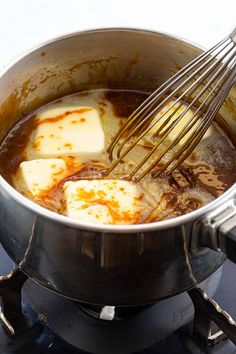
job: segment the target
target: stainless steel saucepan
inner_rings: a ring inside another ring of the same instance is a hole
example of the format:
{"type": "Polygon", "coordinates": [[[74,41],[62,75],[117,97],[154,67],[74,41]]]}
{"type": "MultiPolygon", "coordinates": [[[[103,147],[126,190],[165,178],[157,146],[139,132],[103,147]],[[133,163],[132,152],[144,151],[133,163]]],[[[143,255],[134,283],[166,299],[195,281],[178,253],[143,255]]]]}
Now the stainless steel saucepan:
{"type": "MultiPolygon", "coordinates": [[[[25,273],[35,281],[67,297],[90,303],[112,305],[136,305],[150,303],[182,292],[194,286],[209,276],[223,263],[226,254],[231,260],[236,261],[236,210],[234,197],[236,192],[236,186],[232,187],[216,200],[205,206],[186,215],[168,220],[142,225],[96,225],[85,222],[78,222],[40,207],[21,195],[0,176],[0,240],[6,251],[25,273]]],[[[3,138],[12,125],[23,116],[44,104],[59,97],[82,90],[96,88],[136,89],[150,92],[201,52],[200,48],[183,40],[165,34],[133,29],[100,29],[77,33],[55,39],[35,49],[21,58],[3,72],[0,77],[0,137],[3,138]]],[[[236,96],[233,88],[221,112],[236,134],[236,96]]]]}

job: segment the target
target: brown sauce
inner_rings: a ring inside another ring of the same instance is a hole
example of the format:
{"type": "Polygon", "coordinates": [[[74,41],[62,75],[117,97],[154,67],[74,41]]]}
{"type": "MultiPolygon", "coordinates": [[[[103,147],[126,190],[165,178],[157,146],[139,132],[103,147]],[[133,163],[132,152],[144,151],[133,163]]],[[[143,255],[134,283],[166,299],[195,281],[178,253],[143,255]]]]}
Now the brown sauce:
{"type": "Polygon", "coordinates": [[[148,93],[139,92],[139,94],[136,93],[138,92],[132,91],[125,91],[109,90],[106,94],[106,99],[108,100],[112,103],[114,114],[115,116],[125,118],[129,117],[134,110],[148,97],[148,93]]]}
{"type": "Polygon", "coordinates": [[[6,180],[10,183],[12,182],[12,176],[16,173],[21,162],[25,161],[25,149],[27,145],[30,136],[35,126],[34,115],[29,115],[16,124],[3,141],[0,148],[0,172],[6,180]]]}
{"type": "MultiPolygon", "coordinates": [[[[233,135],[227,131],[227,125],[222,123],[221,127],[214,122],[215,131],[214,136],[209,138],[206,142],[201,142],[197,148],[197,152],[193,153],[187,164],[184,164],[170,176],[163,175],[157,179],[157,183],[168,183],[169,189],[163,193],[161,199],[167,210],[153,210],[145,215],[141,221],[137,219],[137,222],[150,222],[164,219],[184,214],[196,209],[202,206],[220,195],[236,182],[236,152],[234,144],[235,142],[229,138],[233,135]],[[200,154],[200,158],[196,157],[200,154]]],[[[54,122],[62,120],[69,112],[53,117],[48,117],[38,120],[36,116],[38,112],[34,112],[16,124],[3,140],[0,147],[0,173],[11,184],[21,162],[26,160],[25,150],[29,141],[30,135],[37,125],[50,122],[54,122]]],[[[148,93],[131,91],[106,90],[101,95],[98,101],[98,108],[106,137],[114,135],[115,129],[111,126],[107,127],[106,114],[110,103],[118,127],[122,124],[127,117],[148,97],[148,93]]],[[[109,161],[104,159],[92,160],[87,163],[82,163],[77,169],[71,164],[71,172],[61,181],[51,189],[39,197],[35,198],[34,201],[47,208],[60,213],[64,211],[64,205],[62,191],[63,184],[68,181],[75,181],[83,179],[103,178],[103,174],[109,161]],[[56,199],[60,202],[57,204],[53,203],[56,199]]],[[[85,99],[88,99],[90,93],[83,93],[72,96],[85,99]]],[[[113,214],[115,213],[114,208],[106,204],[111,212],[113,214]]],[[[81,108],[78,113],[83,113],[82,110],[89,110],[89,108],[81,108]]],[[[143,182],[148,185],[151,177],[143,182]]],[[[101,199],[98,203],[102,204],[105,202],[101,199]]],[[[152,191],[148,191],[152,199],[152,191]]],[[[115,217],[119,219],[119,215],[112,215],[115,217]]],[[[63,102],[63,98],[56,102],[63,102]]],[[[122,176],[122,171],[117,177],[122,176]]],[[[106,144],[109,144],[108,139],[106,144]]],[[[127,214],[127,221],[129,217],[127,214]]]]}

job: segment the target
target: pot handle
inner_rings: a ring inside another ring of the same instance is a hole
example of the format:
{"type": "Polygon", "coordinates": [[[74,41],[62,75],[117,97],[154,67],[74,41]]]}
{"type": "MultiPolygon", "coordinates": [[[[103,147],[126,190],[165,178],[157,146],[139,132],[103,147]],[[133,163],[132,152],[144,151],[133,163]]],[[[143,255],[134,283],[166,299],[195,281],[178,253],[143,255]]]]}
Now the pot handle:
{"type": "MultiPolygon", "coordinates": [[[[205,246],[213,249],[216,251],[221,251],[225,253],[228,258],[233,262],[236,263],[236,199],[231,199],[220,207],[207,215],[206,217],[198,222],[198,228],[197,232],[200,237],[199,242],[200,246],[205,246]],[[199,228],[199,223],[200,225],[200,231],[199,228]]],[[[196,224],[194,229],[196,233],[196,224]]]]}
{"type": "Polygon", "coordinates": [[[236,216],[234,216],[222,224],[219,229],[218,242],[219,240],[219,247],[227,256],[232,262],[236,263],[236,216]]]}

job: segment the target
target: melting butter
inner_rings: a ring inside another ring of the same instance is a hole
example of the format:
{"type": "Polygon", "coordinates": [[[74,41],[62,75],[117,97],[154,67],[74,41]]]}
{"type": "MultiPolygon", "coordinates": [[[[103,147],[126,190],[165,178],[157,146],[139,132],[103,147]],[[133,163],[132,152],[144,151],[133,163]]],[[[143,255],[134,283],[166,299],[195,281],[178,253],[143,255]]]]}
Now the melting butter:
{"type": "Polygon", "coordinates": [[[78,157],[80,161],[87,161],[98,156],[104,149],[105,143],[104,134],[98,111],[92,107],[87,107],[75,105],[67,106],[62,107],[56,106],[47,108],[42,111],[38,112],[35,118],[35,124],[36,128],[32,131],[27,149],[27,159],[29,160],[41,158],[48,158],[64,156],[74,156],[78,157]]]}

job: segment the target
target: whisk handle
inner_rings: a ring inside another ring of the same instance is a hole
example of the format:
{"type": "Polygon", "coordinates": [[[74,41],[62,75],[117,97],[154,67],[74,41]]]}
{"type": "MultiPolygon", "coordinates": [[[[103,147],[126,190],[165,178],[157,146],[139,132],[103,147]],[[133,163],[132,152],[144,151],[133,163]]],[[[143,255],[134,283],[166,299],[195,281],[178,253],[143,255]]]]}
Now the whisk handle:
{"type": "Polygon", "coordinates": [[[232,32],[231,31],[230,37],[235,44],[236,44],[236,26],[232,32]]]}

